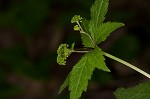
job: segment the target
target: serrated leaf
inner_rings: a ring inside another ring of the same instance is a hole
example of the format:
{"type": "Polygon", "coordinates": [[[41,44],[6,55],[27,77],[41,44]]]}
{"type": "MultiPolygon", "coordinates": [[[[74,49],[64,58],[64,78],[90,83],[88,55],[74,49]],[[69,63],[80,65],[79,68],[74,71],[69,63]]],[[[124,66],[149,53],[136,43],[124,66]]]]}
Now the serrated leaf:
{"type": "Polygon", "coordinates": [[[109,2],[108,4],[109,0],[95,0],[95,1],[91,8],[91,21],[94,25],[95,29],[96,28],[100,27],[98,26],[102,24],[105,19],[105,16],[108,10],[108,6],[109,2]]]}
{"type": "MultiPolygon", "coordinates": [[[[84,46],[85,47],[89,47],[94,48],[94,47],[91,41],[87,35],[83,34],[81,34],[82,43],[84,46]]],[[[89,33],[89,26],[88,28],[89,21],[83,18],[81,25],[83,29],[86,33],[89,33]]]]}
{"type": "Polygon", "coordinates": [[[91,76],[94,69],[94,67],[90,66],[89,62],[88,61],[89,55],[90,57],[89,53],[88,53],[84,55],[80,60],[73,68],[71,72],[70,79],[70,83],[69,90],[71,91],[70,94],[70,99],[77,99],[81,96],[82,92],[82,91],[86,91],[88,84],[88,80],[91,79],[91,76]]]}
{"type": "Polygon", "coordinates": [[[91,41],[87,35],[83,34],[81,34],[82,44],[85,46],[83,47],[87,47],[94,48],[94,47],[91,41]]]}
{"type": "Polygon", "coordinates": [[[78,99],[81,95],[83,91],[86,91],[88,84],[88,80],[90,80],[94,69],[97,68],[101,69],[105,71],[109,71],[109,70],[106,66],[104,62],[104,57],[102,55],[102,50],[101,52],[100,48],[95,48],[94,50],[84,55],[79,61],[73,68],[70,75],[70,81],[69,90],[71,91],[70,94],[70,99],[78,99]]]}
{"type": "Polygon", "coordinates": [[[117,29],[125,25],[123,23],[111,22],[108,22],[104,23],[97,28],[94,34],[95,35],[97,36],[94,36],[95,43],[97,44],[101,43],[101,42],[106,40],[106,39],[110,34],[111,33],[117,29]]]}
{"type": "Polygon", "coordinates": [[[114,93],[117,98],[118,99],[150,99],[150,82],[146,83],[143,83],[131,88],[123,89],[125,88],[118,88],[114,93]]]}
{"type": "Polygon", "coordinates": [[[92,37],[94,41],[95,42],[96,42],[95,38],[97,37],[97,32],[96,32],[99,27],[103,22],[105,20],[105,16],[108,10],[108,5],[109,5],[108,1],[110,0],[96,0],[94,4],[92,5],[91,10],[91,19],[89,24],[89,28],[90,34],[92,37]]]}
{"type": "Polygon", "coordinates": [[[90,21],[84,18],[83,17],[81,24],[82,27],[85,32],[89,33],[89,26],[88,25],[90,21]]]}
{"type": "Polygon", "coordinates": [[[66,78],[66,79],[62,85],[61,86],[58,93],[59,94],[69,85],[70,81],[70,72],[67,77],[66,78]]]}
{"type": "Polygon", "coordinates": [[[98,47],[96,48],[95,48],[88,60],[91,65],[96,67],[96,68],[100,69],[104,71],[110,72],[110,71],[106,65],[105,62],[105,58],[103,57],[102,50],[98,47]]]}

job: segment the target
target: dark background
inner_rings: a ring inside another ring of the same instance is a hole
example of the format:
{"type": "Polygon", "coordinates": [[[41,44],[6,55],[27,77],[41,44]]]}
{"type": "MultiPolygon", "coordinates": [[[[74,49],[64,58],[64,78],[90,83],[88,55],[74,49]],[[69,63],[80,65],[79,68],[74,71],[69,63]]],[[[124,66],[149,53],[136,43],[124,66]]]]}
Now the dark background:
{"type": "MultiPolygon", "coordinates": [[[[90,8],[94,0],[0,0],[0,99],[69,99],[69,93],[66,89],[62,94],[57,94],[60,86],[63,82],[73,66],[80,58],[83,54],[74,54],[69,57],[67,61],[67,66],[59,66],[56,62],[56,56],[57,58],[56,50],[61,43],[73,44],[71,43],[76,42],[75,48],[82,47],[79,33],[73,31],[73,24],[70,23],[70,19],[77,13],[83,17],[90,18],[90,8]]],[[[109,10],[107,15],[106,21],[112,21],[121,22],[125,23],[125,27],[119,29],[111,34],[107,40],[99,45],[103,50],[133,64],[149,73],[150,73],[150,0],[110,0],[109,10]]],[[[119,87],[128,87],[133,86],[139,83],[148,81],[148,78],[125,66],[108,58],[106,58],[107,67],[108,66],[112,72],[110,73],[104,72],[100,70],[95,70],[93,74],[92,80],[90,80],[87,92],[82,94],[82,99],[115,99],[113,92],[119,87]]]]}

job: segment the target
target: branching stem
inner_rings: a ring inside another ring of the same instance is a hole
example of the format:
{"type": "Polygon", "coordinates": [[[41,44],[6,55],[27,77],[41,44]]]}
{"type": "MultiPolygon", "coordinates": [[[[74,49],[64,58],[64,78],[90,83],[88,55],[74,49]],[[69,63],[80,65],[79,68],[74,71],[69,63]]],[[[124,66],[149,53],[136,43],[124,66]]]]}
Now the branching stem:
{"type": "Polygon", "coordinates": [[[77,22],[77,23],[81,30],[81,31],[85,32],[84,31],[79,22],[77,22]]]}
{"type": "Polygon", "coordinates": [[[84,31],[79,22],[77,22],[77,23],[81,30],[80,33],[85,35],[89,37],[90,41],[91,41],[93,46],[96,47],[96,45],[94,41],[90,35],[88,33],[84,32],[84,31]]]}
{"type": "MultiPolygon", "coordinates": [[[[150,74],[149,74],[144,71],[129,63],[114,56],[105,52],[103,52],[103,56],[104,55],[108,57],[121,63],[127,66],[140,73],[149,78],[150,78],[150,74]]],[[[88,33],[84,32],[84,31],[81,26],[79,22],[77,22],[77,23],[81,30],[80,29],[80,33],[85,35],[88,36],[92,43],[95,48],[96,46],[96,45],[94,41],[90,35],[88,33]]],[[[84,50],[80,51],[78,50],[74,50],[72,52],[81,53],[85,53],[90,52],[89,50],[85,51],[87,50],[82,51],[84,50]]]]}
{"type": "MultiPolygon", "coordinates": [[[[112,59],[125,65],[140,73],[149,78],[150,78],[150,74],[149,74],[144,71],[129,63],[123,60],[112,55],[105,52],[103,52],[103,56],[104,55],[112,59]]],[[[89,50],[86,51],[85,49],[84,51],[82,50],[78,51],[80,50],[75,50],[71,52],[82,53],[86,53],[91,51],[89,50]]]]}
{"type": "Polygon", "coordinates": [[[80,31],[81,34],[84,34],[89,37],[90,41],[91,41],[93,46],[96,47],[96,46],[91,36],[87,33],[83,31],[80,31]]]}

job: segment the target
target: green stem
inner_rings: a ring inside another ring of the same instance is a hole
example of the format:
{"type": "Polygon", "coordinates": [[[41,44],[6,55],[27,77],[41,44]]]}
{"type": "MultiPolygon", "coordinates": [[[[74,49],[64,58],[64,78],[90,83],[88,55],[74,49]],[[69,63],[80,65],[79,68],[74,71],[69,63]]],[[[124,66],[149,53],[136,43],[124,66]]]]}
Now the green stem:
{"type": "Polygon", "coordinates": [[[150,78],[150,74],[149,74],[144,71],[129,63],[114,56],[105,52],[103,52],[103,56],[104,55],[108,57],[121,63],[127,66],[140,73],[149,78],[150,78]]]}
{"type": "Polygon", "coordinates": [[[78,26],[80,27],[81,31],[84,31],[79,22],[77,22],[78,26]]]}
{"type": "Polygon", "coordinates": [[[72,53],[87,53],[91,51],[93,49],[89,48],[77,48],[79,49],[75,49],[70,52],[72,53]]]}
{"type": "Polygon", "coordinates": [[[71,51],[74,53],[88,53],[90,51],[71,51]]]}
{"type": "Polygon", "coordinates": [[[91,41],[93,46],[96,47],[96,45],[94,41],[90,35],[88,33],[84,32],[84,31],[79,22],[77,22],[77,23],[81,30],[80,29],[80,33],[85,35],[88,36],[91,41]]]}
{"type": "Polygon", "coordinates": [[[96,46],[91,36],[87,33],[83,31],[80,31],[81,34],[86,34],[84,35],[88,36],[91,41],[93,46],[96,47],[96,46]]]}
{"type": "MultiPolygon", "coordinates": [[[[108,57],[121,63],[127,66],[140,73],[149,78],[150,78],[150,74],[149,74],[144,71],[129,63],[114,56],[105,52],[103,52],[104,55],[108,57]]],[[[94,41],[90,35],[88,33],[84,32],[84,31],[78,21],[77,23],[81,30],[80,33],[87,35],[91,41],[94,47],[96,47],[96,45],[94,41]]],[[[74,51],[72,52],[81,53],[85,53],[90,51],[74,51]]]]}

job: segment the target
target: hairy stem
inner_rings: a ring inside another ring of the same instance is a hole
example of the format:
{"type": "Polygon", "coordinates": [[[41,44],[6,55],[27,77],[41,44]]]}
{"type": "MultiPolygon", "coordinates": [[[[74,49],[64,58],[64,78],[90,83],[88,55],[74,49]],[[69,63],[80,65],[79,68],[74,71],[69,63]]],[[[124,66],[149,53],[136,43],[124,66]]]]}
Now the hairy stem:
{"type": "Polygon", "coordinates": [[[104,55],[108,57],[121,63],[127,66],[140,73],[149,78],[150,78],[150,74],[149,74],[144,71],[129,63],[114,56],[105,52],[103,52],[103,56],[104,55]]]}

